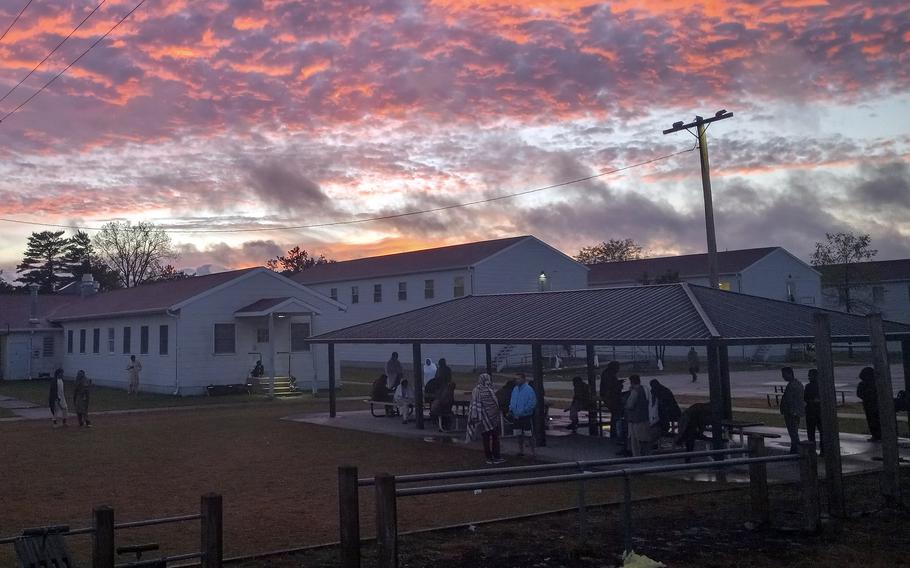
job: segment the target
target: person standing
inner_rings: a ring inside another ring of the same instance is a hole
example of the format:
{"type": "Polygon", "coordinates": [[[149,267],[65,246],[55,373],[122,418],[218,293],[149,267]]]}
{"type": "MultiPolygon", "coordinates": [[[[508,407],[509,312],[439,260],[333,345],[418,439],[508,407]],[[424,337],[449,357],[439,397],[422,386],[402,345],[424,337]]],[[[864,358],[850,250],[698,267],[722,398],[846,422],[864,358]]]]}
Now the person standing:
{"type": "Polygon", "coordinates": [[[620,435],[622,429],[621,422],[623,414],[622,397],[623,386],[622,383],[623,379],[618,378],[618,374],[620,367],[619,361],[609,361],[601,376],[600,389],[600,397],[606,407],[610,413],[610,439],[617,439],[620,435]]]}
{"type": "Polygon", "coordinates": [[[423,370],[423,381],[425,385],[436,376],[437,368],[436,364],[434,364],[431,358],[426,358],[424,363],[423,370]]]}
{"type": "Polygon", "coordinates": [[[566,427],[574,433],[577,431],[579,420],[579,412],[586,411],[591,412],[592,404],[592,398],[591,391],[588,384],[579,376],[573,377],[573,398],[569,407],[565,411],[570,413],[570,424],[566,427]]]}
{"type": "Polygon", "coordinates": [[[806,425],[808,440],[815,444],[815,435],[817,430],[819,434],[819,444],[823,453],[822,438],[823,435],[821,423],[821,409],[818,379],[818,370],[813,368],[808,371],[808,382],[804,390],[806,425]]]}
{"type": "Polygon", "coordinates": [[[633,456],[638,456],[650,453],[650,436],[649,403],[646,392],[642,386],[639,374],[634,374],[629,377],[630,386],[629,395],[625,403],[626,419],[628,427],[630,449],[633,456]]]}
{"type": "Polygon", "coordinates": [[[652,379],[649,384],[651,388],[651,402],[652,408],[656,408],[657,414],[657,421],[658,435],[663,436],[669,433],[670,429],[670,423],[674,421],[678,422],[681,416],[681,410],[671,390],[667,387],[663,385],[656,379],[652,379]]]}
{"type": "Polygon", "coordinates": [[[799,433],[798,431],[801,418],[805,413],[804,389],[802,385],[796,378],[791,367],[782,367],[781,372],[782,378],[788,383],[780,400],[780,412],[783,416],[790,439],[790,453],[794,454],[799,452],[799,433]]]}
{"type": "Polygon", "coordinates": [[[700,363],[698,354],[694,347],[690,347],[687,356],[688,367],[688,371],[692,377],[692,383],[697,382],[698,378],[698,373],[700,369],[700,363]]]}
{"type": "Polygon", "coordinates": [[[407,379],[402,379],[396,389],[394,396],[394,403],[398,406],[400,414],[402,418],[402,424],[408,424],[414,411],[414,393],[412,388],[409,384],[407,379]]]}
{"type": "Polygon", "coordinates": [[[48,402],[52,418],[53,427],[57,427],[57,421],[58,417],[62,419],[62,425],[67,427],[67,414],[68,410],[64,391],[63,370],[58,368],[50,382],[48,402]]]}
{"type": "Polygon", "coordinates": [[[513,418],[513,433],[518,439],[518,456],[523,456],[525,437],[529,438],[529,445],[532,455],[536,457],[536,451],[533,439],[533,415],[537,405],[537,395],[532,386],[528,384],[526,374],[520,371],[517,378],[515,387],[512,392],[509,407],[509,411],[513,418]]]}
{"type": "Polygon", "coordinates": [[[468,413],[467,430],[467,439],[476,439],[479,431],[482,438],[487,463],[492,465],[502,463],[506,460],[501,459],[500,444],[501,412],[493,386],[492,380],[489,374],[484,373],[479,376],[478,381],[472,392],[468,413]]]}
{"type": "Polygon", "coordinates": [[[88,417],[88,411],[90,395],[89,387],[91,383],[87,378],[84,370],[79,370],[76,377],[73,395],[74,408],[77,415],[78,422],[80,427],[92,427],[91,423],[88,417]]]}
{"type": "Polygon", "coordinates": [[[129,379],[128,394],[134,394],[138,395],[139,389],[139,378],[142,367],[141,363],[137,360],[135,355],[130,355],[130,362],[126,368],[129,375],[129,379]]]}
{"type": "Polygon", "coordinates": [[[871,435],[868,441],[873,442],[881,442],[881,431],[879,407],[875,379],[875,370],[871,367],[866,367],[861,370],[859,377],[860,381],[857,387],[856,395],[862,402],[863,409],[866,417],[868,428],[871,435]]]}
{"type": "Polygon", "coordinates": [[[394,391],[399,385],[404,375],[404,371],[397,352],[392,352],[391,356],[385,365],[385,374],[387,378],[387,387],[390,391],[394,391]]]}

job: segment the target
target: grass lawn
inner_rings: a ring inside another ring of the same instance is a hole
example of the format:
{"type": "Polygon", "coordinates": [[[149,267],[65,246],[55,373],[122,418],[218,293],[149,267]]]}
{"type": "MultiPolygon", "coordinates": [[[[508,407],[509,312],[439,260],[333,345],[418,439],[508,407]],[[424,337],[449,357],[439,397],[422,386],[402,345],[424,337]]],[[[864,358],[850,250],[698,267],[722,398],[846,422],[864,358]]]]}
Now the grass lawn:
{"type": "Polygon", "coordinates": [[[11,411],[11,410],[3,408],[0,408],[0,418],[5,418],[14,417],[17,415],[11,411]]]}
{"type": "MultiPolygon", "coordinates": [[[[381,472],[403,473],[481,467],[482,453],[459,445],[404,439],[279,420],[289,414],[310,411],[325,412],[326,401],[299,400],[131,415],[96,415],[93,430],[70,428],[51,429],[44,421],[0,423],[0,455],[10,457],[0,461],[0,537],[15,534],[25,527],[64,523],[76,528],[89,525],[93,506],[112,505],[118,522],[196,512],[200,495],[213,490],[224,495],[226,556],[337,540],[337,466],[347,464],[357,465],[364,476],[381,472]]],[[[519,489],[404,499],[399,506],[399,523],[406,530],[569,506],[576,499],[575,486],[544,486],[519,489]]],[[[152,541],[162,543],[162,553],[190,552],[198,546],[197,523],[118,531],[118,545],[152,541]]],[[[666,494],[682,494],[713,489],[718,485],[660,478],[645,478],[635,484],[635,498],[666,494]]],[[[621,500],[621,484],[605,482],[588,484],[590,502],[621,500]]],[[[372,491],[361,492],[363,535],[373,533],[372,491]]],[[[68,542],[82,565],[88,565],[89,539],[73,536],[68,542]]],[[[13,565],[11,547],[0,547],[0,566],[13,565]]],[[[361,409],[362,403],[341,401],[338,409],[361,409]]]]}

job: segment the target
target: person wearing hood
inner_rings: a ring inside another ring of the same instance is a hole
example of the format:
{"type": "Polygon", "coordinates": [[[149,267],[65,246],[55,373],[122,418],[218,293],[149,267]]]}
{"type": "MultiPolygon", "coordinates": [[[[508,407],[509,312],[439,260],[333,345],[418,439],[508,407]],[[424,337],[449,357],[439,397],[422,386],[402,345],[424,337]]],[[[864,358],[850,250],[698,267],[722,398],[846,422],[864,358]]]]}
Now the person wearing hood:
{"type": "Polygon", "coordinates": [[[446,389],[452,380],[452,372],[450,367],[448,366],[445,358],[440,358],[438,362],[437,369],[435,375],[425,386],[424,390],[426,402],[430,403],[446,389]]]}
{"type": "Polygon", "coordinates": [[[607,365],[601,376],[600,387],[600,397],[604,404],[610,412],[610,438],[615,439],[619,438],[622,431],[622,427],[621,423],[624,411],[622,397],[623,387],[622,380],[618,376],[620,365],[618,361],[610,361],[607,365]]]}
{"type": "Polygon", "coordinates": [[[506,460],[501,459],[500,442],[501,414],[500,405],[493,387],[492,379],[489,374],[484,373],[479,376],[478,381],[472,392],[470,404],[468,411],[467,436],[469,440],[476,439],[479,434],[482,438],[487,463],[492,465],[502,463],[506,460]]]}
{"type": "Polygon", "coordinates": [[[861,370],[859,377],[860,381],[857,387],[856,395],[862,402],[863,409],[866,417],[868,428],[871,435],[868,441],[877,442],[881,441],[881,429],[879,408],[877,392],[875,380],[875,370],[871,367],[866,367],[861,370]]]}
{"type": "Polygon", "coordinates": [[[588,384],[579,376],[573,377],[573,398],[569,407],[564,411],[570,413],[570,424],[566,427],[573,432],[577,431],[579,420],[579,412],[584,411],[591,412],[592,404],[592,394],[588,384]]]}
{"type": "Polygon", "coordinates": [[[629,395],[625,403],[626,418],[629,446],[633,456],[638,456],[650,453],[650,441],[649,402],[645,391],[641,384],[640,375],[634,374],[629,377],[630,386],[629,395]]]}
{"type": "Polygon", "coordinates": [[[445,431],[449,426],[450,419],[453,415],[452,405],[454,404],[456,384],[450,381],[444,388],[437,392],[437,396],[430,407],[430,419],[438,423],[440,431],[445,431]]]}
{"type": "Polygon", "coordinates": [[[404,371],[397,352],[392,352],[390,359],[385,363],[385,374],[387,377],[387,388],[391,391],[395,390],[404,376],[404,371]]]}
{"type": "Polygon", "coordinates": [[[58,368],[50,382],[48,400],[50,411],[52,415],[52,422],[54,427],[57,427],[57,421],[58,417],[62,419],[62,425],[67,427],[67,415],[68,409],[65,396],[63,377],[63,370],[58,368]]]}
{"type": "Polygon", "coordinates": [[[437,366],[433,362],[431,358],[426,358],[424,363],[423,370],[423,377],[424,385],[428,384],[436,375],[437,371],[437,366]]]}
{"type": "Polygon", "coordinates": [[[779,408],[780,412],[783,416],[790,440],[790,454],[797,454],[799,451],[799,426],[801,419],[805,414],[805,404],[804,389],[801,383],[797,380],[791,367],[783,367],[781,370],[781,376],[787,383],[783,395],[781,396],[779,408]]]}
{"type": "Polygon", "coordinates": [[[76,377],[73,395],[74,408],[77,415],[78,421],[80,427],[92,427],[91,423],[88,417],[88,411],[90,395],[90,387],[91,381],[88,380],[84,371],[79,369],[76,377]]]}
{"type": "Polygon", "coordinates": [[[652,379],[649,384],[651,389],[651,396],[650,403],[652,407],[656,407],[658,420],[658,435],[663,436],[670,432],[670,422],[679,421],[681,414],[681,410],[671,390],[667,387],[663,385],[656,379],[652,379]]]}

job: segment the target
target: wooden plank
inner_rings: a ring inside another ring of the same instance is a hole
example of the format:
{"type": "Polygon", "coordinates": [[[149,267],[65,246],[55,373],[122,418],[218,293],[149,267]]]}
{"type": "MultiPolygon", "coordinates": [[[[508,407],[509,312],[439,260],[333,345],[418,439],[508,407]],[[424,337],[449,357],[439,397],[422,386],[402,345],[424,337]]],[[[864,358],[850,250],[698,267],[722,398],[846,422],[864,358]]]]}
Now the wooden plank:
{"type": "Polygon", "coordinates": [[[881,445],[883,464],[881,486],[882,496],[887,506],[899,506],[901,501],[898,440],[897,435],[897,420],[894,405],[891,374],[887,346],[881,313],[867,315],[875,374],[875,384],[879,410],[879,417],[881,432],[881,445]]]}
{"type": "MultiPolygon", "coordinates": [[[[766,463],[754,463],[749,465],[750,493],[753,517],[758,524],[765,525],[770,524],[770,507],[768,487],[767,468],[766,463]]],[[[749,457],[761,457],[766,455],[766,451],[763,436],[748,434],[749,457]]]]}
{"type": "Polygon", "coordinates": [[[801,495],[803,506],[803,529],[812,533],[818,532],[820,525],[820,504],[817,465],[817,457],[815,451],[815,443],[803,441],[799,445],[801,490],[801,495]]]}
{"type": "Polygon", "coordinates": [[[589,435],[594,436],[600,435],[600,426],[599,414],[596,410],[598,397],[596,370],[594,366],[595,352],[595,345],[586,343],[585,347],[587,376],[588,386],[591,396],[592,405],[588,412],[589,422],[589,435]]]}
{"type": "Polygon", "coordinates": [[[412,346],[412,355],[414,371],[413,388],[414,388],[415,402],[414,408],[415,414],[415,423],[417,429],[424,429],[425,425],[423,409],[424,409],[423,357],[422,359],[421,344],[415,342],[412,346]]]}
{"type": "Polygon", "coordinates": [[[394,476],[384,473],[375,476],[376,526],[378,550],[377,567],[382,568],[398,568],[398,542],[397,519],[396,484],[394,476]]]}
{"type": "Polygon", "coordinates": [[[543,373],[542,350],[541,345],[535,343],[532,347],[532,359],[533,385],[537,398],[537,406],[533,417],[534,423],[534,432],[535,442],[538,447],[546,447],[546,434],[545,430],[546,422],[545,392],[544,387],[543,373]]]}
{"type": "Polygon", "coordinates": [[[728,420],[732,419],[732,396],[730,380],[728,346],[721,341],[718,345],[719,368],[720,372],[721,388],[724,412],[723,417],[728,420]]]}
{"type": "Polygon", "coordinates": [[[493,367],[492,345],[488,343],[485,346],[485,365],[486,371],[492,378],[494,370],[493,367]]]}
{"type": "Polygon", "coordinates": [[[201,496],[201,551],[202,555],[201,562],[202,568],[221,568],[223,564],[223,522],[222,495],[210,493],[201,496]]]}
{"type": "Polygon", "coordinates": [[[328,347],[328,361],[329,403],[330,417],[332,418],[336,417],[336,388],[335,365],[335,344],[329,342],[328,347]]]}
{"type": "Polygon", "coordinates": [[[825,470],[829,515],[835,518],[845,518],[847,513],[844,493],[839,426],[837,415],[837,405],[830,326],[830,315],[819,311],[814,317],[816,356],[821,407],[821,445],[824,452],[825,470]]]}
{"type": "Polygon", "coordinates": [[[104,506],[93,509],[93,515],[92,566],[96,568],[114,568],[115,562],[114,510],[110,507],[104,506]]]}
{"type": "MultiPolygon", "coordinates": [[[[720,363],[717,340],[712,339],[706,347],[707,351],[708,374],[710,403],[712,411],[712,445],[713,449],[723,449],[722,421],[725,413],[723,392],[721,380],[720,363]]],[[[723,472],[722,468],[717,471],[723,472]]]]}
{"type": "MultiPolygon", "coordinates": [[[[901,343],[902,363],[904,379],[904,389],[907,394],[910,395],[910,340],[902,340],[901,343]]],[[[910,436],[910,412],[907,413],[908,429],[908,436],[910,436]]]]}
{"type": "Polygon", "coordinates": [[[359,507],[358,469],[352,466],[339,466],[338,471],[339,518],[341,558],[343,568],[361,568],[360,542],[359,507]]]}

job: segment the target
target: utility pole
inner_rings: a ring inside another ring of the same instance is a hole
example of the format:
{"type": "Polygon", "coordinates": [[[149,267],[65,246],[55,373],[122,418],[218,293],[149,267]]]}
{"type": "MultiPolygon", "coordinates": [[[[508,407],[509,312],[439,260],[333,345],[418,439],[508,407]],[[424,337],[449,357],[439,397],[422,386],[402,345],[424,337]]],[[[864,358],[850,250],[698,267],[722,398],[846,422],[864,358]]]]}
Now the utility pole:
{"type": "Polygon", "coordinates": [[[675,122],[671,128],[663,131],[664,135],[684,130],[691,132],[690,128],[696,128],[697,134],[692,134],[697,137],[700,157],[705,213],[708,252],[709,276],[710,286],[715,289],[719,287],[719,280],[717,258],[717,249],[713,209],[706,131],[709,123],[733,117],[732,113],[725,110],[720,110],[712,117],[705,119],[700,116],[696,116],[694,121],[687,124],[682,121],[675,122]]]}

